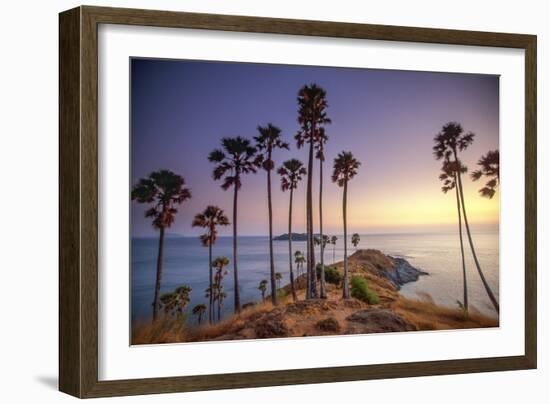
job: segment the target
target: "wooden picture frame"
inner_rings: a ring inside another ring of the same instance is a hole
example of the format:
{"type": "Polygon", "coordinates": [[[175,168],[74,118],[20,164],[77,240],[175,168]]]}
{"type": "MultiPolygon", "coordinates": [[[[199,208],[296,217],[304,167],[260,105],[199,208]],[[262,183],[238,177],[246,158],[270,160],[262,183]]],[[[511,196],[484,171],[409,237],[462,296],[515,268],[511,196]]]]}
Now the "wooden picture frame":
{"type": "Polygon", "coordinates": [[[509,370],[537,368],[537,305],[536,264],[537,238],[536,219],[537,179],[536,125],[536,36],[515,34],[295,20],[81,6],[61,13],[59,19],[59,102],[60,178],[59,313],[59,390],[80,398],[299,384],[509,370]],[[159,378],[106,381],[98,380],[98,110],[98,49],[97,32],[99,24],[117,24],[297,35],[511,48],[523,49],[525,53],[525,333],[525,355],[519,356],[339,367],[159,378]]]}

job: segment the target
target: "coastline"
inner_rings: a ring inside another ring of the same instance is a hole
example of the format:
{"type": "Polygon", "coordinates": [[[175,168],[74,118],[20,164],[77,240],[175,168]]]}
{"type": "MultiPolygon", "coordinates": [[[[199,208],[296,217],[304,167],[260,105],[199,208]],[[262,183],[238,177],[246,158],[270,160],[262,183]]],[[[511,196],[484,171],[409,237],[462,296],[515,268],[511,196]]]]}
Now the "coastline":
{"type": "MultiPolygon", "coordinates": [[[[350,279],[355,276],[365,279],[370,290],[378,296],[377,303],[369,303],[353,297],[345,300],[341,298],[342,289],[339,285],[327,283],[327,299],[305,299],[305,274],[298,276],[295,281],[298,297],[297,303],[292,301],[289,283],[280,288],[281,303],[274,308],[268,301],[251,303],[239,313],[229,316],[218,323],[187,328],[181,321],[166,319],[155,325],[145,324],[134,324],[132,331],[132,343],[137,344],[249,339],[354,334],[413,331],[498,327],[499,319],[472,310],[467,316],[458,308],[452,308],[436,305],[428,294],[423,294],[417,299],[405,298],[399,291],[402,285],[417,281],[420,277],[430,275],[413,267],[407,260],[387,255],[378,250],[357,250],[348,260],[350,279]]],[[[343,274],[343,260],[325,267],[331,267],[343,274]]]]}

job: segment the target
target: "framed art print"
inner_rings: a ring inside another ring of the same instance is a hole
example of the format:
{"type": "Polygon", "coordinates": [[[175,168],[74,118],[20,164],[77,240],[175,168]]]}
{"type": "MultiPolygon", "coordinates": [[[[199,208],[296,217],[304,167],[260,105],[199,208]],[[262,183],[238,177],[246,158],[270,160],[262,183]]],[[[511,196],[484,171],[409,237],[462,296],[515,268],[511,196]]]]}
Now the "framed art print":
{"type": "Polygon", "coordinates": [[[60,13],[60,390],[79,397],[93,397],[536,368],[536,36],[527,35],[90,7],[81,7],[60,13]],[[203,360],[223,356],[223,361],[203,360]]]}

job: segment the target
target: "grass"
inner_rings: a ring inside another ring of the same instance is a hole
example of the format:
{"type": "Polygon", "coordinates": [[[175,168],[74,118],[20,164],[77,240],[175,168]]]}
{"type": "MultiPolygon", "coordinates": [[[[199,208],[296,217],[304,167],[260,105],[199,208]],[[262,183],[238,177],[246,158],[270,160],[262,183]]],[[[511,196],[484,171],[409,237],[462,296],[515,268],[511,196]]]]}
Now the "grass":
{"type": "Polygon", "coordinates": [[[477,328],[498,327],[499,323],[498,319],[484,315],[471,309],[466,317],[463,311],[458,308],[453,308],[435,305],[433,302],[426,299],[420,300],[416,300],[400,297],[395,303],[393,307],[394,311],[406,321],[416,325],[419,330],[436,330],[477,328]]]}
{"type": "Polygon", "coordinates": [[[208,320],[200,326],[187,327],[183,321],[175,319],[169,316],[160,319],[154,323],[150,322],[137,322],[132,325],[132,345],[149,344],[176,343],[181,342],[195,342],[215,339],[225,334],[231,329],[237,328],[241,324],[245,324],[246,320],[251,314],[271,311],[273,307],[270,301],[266,301],[244,309],[240,313],[229,316],[221,321],[213,324],[208,324],[208,320]]]}
{"type": "Polygon", "coordinates": [[[351,296],[356,298],[362,301],[372,305],[379,304],[380,300],[377,294],[373,290],[369,289],[367,280],[361,276],[353,276],[351,280],[351,296]]]}

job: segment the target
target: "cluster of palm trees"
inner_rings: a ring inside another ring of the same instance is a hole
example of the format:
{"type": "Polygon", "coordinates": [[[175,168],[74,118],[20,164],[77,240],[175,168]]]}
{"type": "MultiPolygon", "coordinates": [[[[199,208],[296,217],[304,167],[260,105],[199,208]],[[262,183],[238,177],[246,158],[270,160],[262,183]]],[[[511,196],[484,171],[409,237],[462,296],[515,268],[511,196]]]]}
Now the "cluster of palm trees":
{"type": "MultiPolygon", "coordinates": [[[[442,191],[446,193],[454,189],[455,191],[458,219],[458,227],[462,262],[463,282],[463,302],[458,302],[468,314],[468,291],[462,227],[462,221],[464,223],[470,248],[476,268],[486,292],[497,313],[499,312],[499,304],[485,277],[480,265],[475,249],[468,220],[463,189],[462,175],[468,172],[468,168],[460,161],[459,154],[467,149],[474,142],[475,134],[471,132],[466,132],[458,122],[449,122],[443,126],[442,130],[434,137],[433,153],[435,158],[443,161],[439,179],[443,182],[442,191]]],[[[471,173],[472,180],[476,181],[483,177],[487,177],[489,179],[485,186],[479,190],[482,197],[492,198],[495,194],[499,183],[499,150],[494,150],[486,153],[478,161],[479,169],[471,173]]]]}
{"type": "MultiPolygon", "coordinates": [[[[254,137],[255,145],[251,140],[239,136],[222,138],[221,147],[212,151],[207,159],[214,164],[213,179],[222,181],[221,188],[225,190],[233,189],[233,210],[231,223],[221,208],[211,205],[194,217],[192,225],[207,230],[200,238],[203,246],[208,247],[209,267],[209,285],[207,289],[209,322],[214,322],[216,301],[219,319],[225,294],[221,282],[229,264],[228,257],[219,257],[213,260],[212,250],[217,238],[218,227],[232,224],[233,238],[233,250],[234,310],[239,313],[241,306],[238,265],[238,198],[244,177],[261,169],[267,173],[267,198],[269,225],[269,243],[271,300],[274,305],[278,304],[278,285],[280,278],[275,269],[273,246],[272,199],[272,172],[276,166],[273,155],[276,150],[290,150],[290,144],[282,140],[281,129],[270,123],[265,126],[258,126],[258,135],[254,137]]],[[[306,298],[326,298],[326,288],[324,272],[324,249],[330,243],[335,247],[337,236],[330,238],[323,234],[323,169],[325,158],[325,145],[328,140],[325,126],[331,123],[326,112],[328,106],[325,90],[315,84],[303,86],[299,91],[297,99],[299,129],[295,137],[297,148],[308,147],[307,170],[301,161],[294,159],[285,160],[277,171],[280,177],[282,191],[289,191],[289,214],[288,219],[289,241],[289,273],[293,300],[297,299],[293,266],[292,245],[293,196],[300,182],[307,173],[306,202],[306,222],[307,234],[306,257],[296,251],[294,258],[298,271],[305,265],[306,273],[306,298]],[[315,268],[313,200],[314,159],[319,162],[319,219],[319,236],[321,273],[318,281],[315,268]]],[[[161,305],[160,296],[162,273],[164,234],[174,221],[178,206],[192,197],[182,177],[168,170],[161,170],[137,181],[132,190],[132,200],[153,206],[146,212],[146,217],[152,218],[154,227],[160,231],[153,312],[153,322],[157,319],[161,305]]],[[[347,239],[347,193],[348,183],[356,174],[360,164],[350,152],[341,152],[334,160],[332,180],[343,189],[344,241],[347,239]]],[[[349,298],[347,267],[347,246],[344,242],[345,257],[344,298],[349,298]]],[[[201,321],[204,311],[202,306],[192,309],[201,321]]]]}

